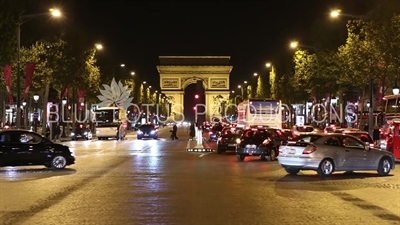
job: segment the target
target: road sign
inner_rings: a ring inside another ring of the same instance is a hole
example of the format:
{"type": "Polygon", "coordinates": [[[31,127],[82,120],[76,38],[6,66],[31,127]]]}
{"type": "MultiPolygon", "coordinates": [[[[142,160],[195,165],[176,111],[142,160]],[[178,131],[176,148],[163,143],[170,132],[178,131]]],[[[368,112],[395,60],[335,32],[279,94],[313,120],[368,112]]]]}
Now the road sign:
{"type": "Polygon", "coordinates": [[[36,112],[33,114],[33,118],[37,119],[38,117],[39,119],[39,114],[40,113],[36,112]]]}

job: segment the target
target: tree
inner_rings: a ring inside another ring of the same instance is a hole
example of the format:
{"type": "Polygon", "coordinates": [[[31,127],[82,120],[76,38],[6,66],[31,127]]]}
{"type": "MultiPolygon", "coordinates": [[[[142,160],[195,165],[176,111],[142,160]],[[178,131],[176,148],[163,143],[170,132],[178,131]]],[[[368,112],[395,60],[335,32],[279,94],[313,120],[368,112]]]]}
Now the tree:
{"type": "Polygon", "coordinates": [[[253,93],[252,88],[249,84],[246,88],[247,94],[246,93],[247,98],[252,98],[255,97],[251,94],[253,93]]]}
{"type": "Polygon", "coordinates": [[[276,92],[277,86],[275,85],[277,85],[276,81],[277,83],[276,77],[276,73],[275,66],[274,68],[272,65],[271,70],[269,73],[269,80],[270,94],[270,98],[275,99],[276,97],[276,92]]]}
{"type": "Polygon", "coordinates": [[[265,78],[261,75],[259,75],[257,80],[256,97],[257,98],[265,98],[267,95],[266,89],[266,85],[265,78]]]}
{"type": "Polygon", "coordinates": [[[146,103],[145,92],[146,91],[143,84],[141,84],[138,93],[139,91],[138,95],[139,93],[138,97],[139,95],[138,99],[138,103],[143,104],[145,104],[146,103]]]}

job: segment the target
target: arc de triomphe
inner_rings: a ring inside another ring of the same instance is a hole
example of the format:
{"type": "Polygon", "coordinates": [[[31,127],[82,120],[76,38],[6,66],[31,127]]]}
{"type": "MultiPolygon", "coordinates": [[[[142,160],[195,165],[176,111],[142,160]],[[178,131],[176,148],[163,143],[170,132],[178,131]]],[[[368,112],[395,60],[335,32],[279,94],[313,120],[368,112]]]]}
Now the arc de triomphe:
{"type": "Polygon", "coordinates": [[[172,101],[171,112],[171,117],[177,121],[183,120],[184,106],[184,90],[189,85],[201,80],[205,91],[206,119],[209,120],[213,117],[220,116],[220,106],[221,102],[229,98],[229,81],[230,73],[233,67],[230,64],[230,56],[159,56],[159,60],[160,64],[157,67],[160,77],[160,83],[161,91],[172,101]]]}

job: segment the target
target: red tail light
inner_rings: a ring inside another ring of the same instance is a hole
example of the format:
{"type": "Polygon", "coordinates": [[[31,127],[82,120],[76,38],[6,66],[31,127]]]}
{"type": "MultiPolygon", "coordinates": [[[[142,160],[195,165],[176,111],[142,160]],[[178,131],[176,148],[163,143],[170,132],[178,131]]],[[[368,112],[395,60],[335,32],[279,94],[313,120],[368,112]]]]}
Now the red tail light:
{"type": "Polygon", "coordinates": [[[310,145],[309,145],[304,149],[303,154],[310,154],[316,151],[317,150],[316,146],[310,145]]]}

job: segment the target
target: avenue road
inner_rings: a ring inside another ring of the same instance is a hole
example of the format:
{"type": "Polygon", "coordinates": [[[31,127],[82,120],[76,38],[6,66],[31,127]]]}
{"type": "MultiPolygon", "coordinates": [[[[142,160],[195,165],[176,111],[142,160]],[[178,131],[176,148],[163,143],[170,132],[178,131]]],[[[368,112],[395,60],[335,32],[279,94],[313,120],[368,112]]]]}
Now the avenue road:
{"type": "MultiPolygon", "coordinates": [[[[100,141],[96,140],[88,141],[63,142],[74,150],[77,160],[76,164],[62,171],[49,170],[41,167],[9,167],[0,169],[0,224],[42,224],[94,224],[98,225],[147,224],[218,225],[263,224],[400,224],[400,164],[388,177],[378,177],[375,172],[359,173],[350,175],[338,174],[322,180],[313,172],[305,172],[295,176],[288,176],[282,168],[275,162],[262,161],[257,158],[246,158],[245,162],[237,162],[235,155],[231,153],[220,155],[213,153],[202,154],[186,152],[186,148],[196,144],[188,141],[186,129],[180,128],[178,135],[181,139],[174,141],[169,139],[169,128],[161,128],[158,140],[137,140],[133,134],[124,141],[100,141]]],[[[216,144],[210,143],[211,148],[216,144]]]]}

